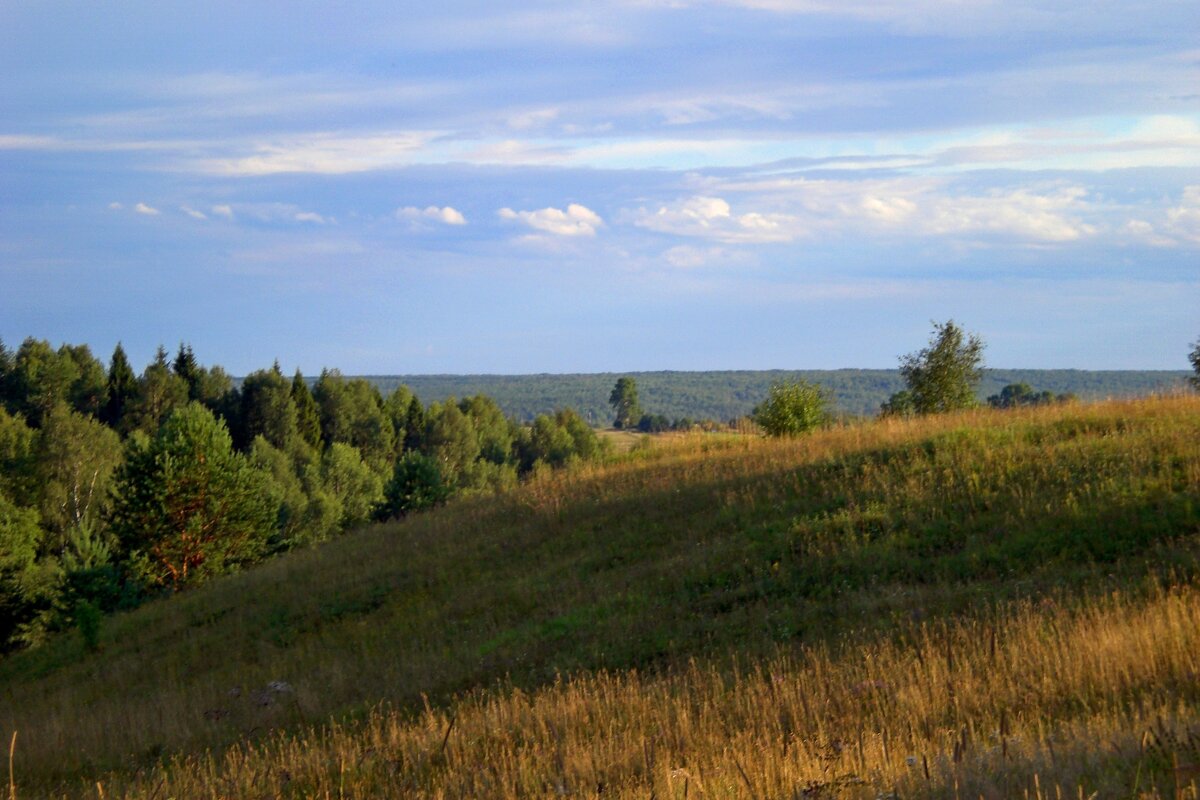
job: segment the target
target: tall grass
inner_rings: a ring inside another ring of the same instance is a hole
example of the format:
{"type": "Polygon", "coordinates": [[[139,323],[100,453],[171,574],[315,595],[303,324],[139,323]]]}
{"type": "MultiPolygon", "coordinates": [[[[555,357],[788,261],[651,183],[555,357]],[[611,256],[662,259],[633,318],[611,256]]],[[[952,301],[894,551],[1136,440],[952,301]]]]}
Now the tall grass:
{"type": "MultiPolygon", "coordinates": [[[[126,776],[158,768],[163,759],[212,747],[301,746],[275,736],[300,730],[309,745],[332,717],[353,726],[381,702],[397,711],[388,724],[398,726],[427,700],[436,715],[455,698],[502,680],[515,691],[535,691],[571,674],[614,683],[679,672],[691,659],[720,675],[736,660],[746,670],[784,653],[860,641],[877,648],[925,623],[960,617],[963,631],[1015,604],[1051,595],[1066,603],[1119,590],[1130,608],[1153,586],[1194,584],[1200,540],[1200,399],[1195,396],[999,413],[991,412],[846,427],[787,442],[718,435],[685,437],[664,448],[636,449],[618,463],[549,475],[502,497],[473,499],[396,524],[379,526],[105,621],[94,654],[72,636],[0,662],[0,734],[21,731],[15,764],[27,794],[112,772],[126,776]]],[[[1144,709],[1126,708],[1130,732],[1155,713],[1186,717],[1160,698],[1144,709]]],[[[748,753],[737,752],[751,785],[763,780],[748,753]]],[[[905,747],[923,746],[931,759],[936,736],[926,733],[905,747]]]]}
{"type": "Polygon", "coordinates": [[[1160,591],[1136,602],[1115,594],[1072,609],[1027,602],[1002,619],[915,626],[900,638],[850,646],[822,646],[726,669],[696,662],[665,675],[648,676],[635,672],[589,674],[529,692],[510,688],[473,691],[444,708],[427,707],[414,716],[376,708],[360,723],[313,728],[216,753],[178,757],[137,776],[113,775],[106,790],[115,796],[234,797],[730,797],[744,798],[925,796],[964,797],[1158,796],[1197,797],[1200,737],[1200,594],[1188,588],[1160,591]]]}

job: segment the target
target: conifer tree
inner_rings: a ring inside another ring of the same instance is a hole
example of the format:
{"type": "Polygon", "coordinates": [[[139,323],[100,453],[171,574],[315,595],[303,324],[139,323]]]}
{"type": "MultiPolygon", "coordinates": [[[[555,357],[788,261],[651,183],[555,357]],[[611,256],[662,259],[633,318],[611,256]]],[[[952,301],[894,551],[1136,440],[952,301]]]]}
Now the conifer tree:
{"type": "Polygon", "coordinates": [[[199,403],[192,403],[174,411],[152,437],[130,436],[125,459],[116,474],[112,508],[106,520],[125,552],[136,553],[145,579],[154,584],[177,590],[195,580],[235,569],[264,557],[278,508],[272,503],[264,475],[233,449],[226,425],[199,403]]]}
{"type": "Polygon", "coordinates": [[[298,368],[292,380],[290,393],[296,412],[298,432],[309,445],[315,448],[320,447],[321,435],[321,429],[319,408],[300,370],[298,368]]]}
{"type": "Polygon", "coordinates": [[[184,380],[188,387],[189,400],[202,400],[201,394],[201,370],[190,345],[181,343],[172,367],[174,374],[184,380]]]}
{"type": "Polygon", "coordinates": [[[168,362],[166,350],[161,345],[157,348],[155,359],[144,371],[139,381],[139,387],[136,399],[129,407],[125,427],[140,429],[150,434],[154,433],[172,410],[187,403],[188,387],[184,380],[172,372],[168,362]]]}
{"type": "Polygon", "coordinates": [[[138,392],[138,383],[137,378],[130,365],[122,345],[118,343],[115,348],[110,363],[107,376],[107,399],[100,416],[101,421],[115,429],[119,429],[131,402],[136,399],[138,392]]]}
{"type": "Polygon", "coordinates": [[[0,408],[7,408],[10,404],[10,384],[14,368],[14,358],[12,353],[0,338],[0,408]]]}
{"type": "Polygon", "coordinates": [[[406,450],[421,449],[425,438],[426,415],[424,407],[417,396],[413,395],[409,405],[404,434],[404,446],[406,450]]]}

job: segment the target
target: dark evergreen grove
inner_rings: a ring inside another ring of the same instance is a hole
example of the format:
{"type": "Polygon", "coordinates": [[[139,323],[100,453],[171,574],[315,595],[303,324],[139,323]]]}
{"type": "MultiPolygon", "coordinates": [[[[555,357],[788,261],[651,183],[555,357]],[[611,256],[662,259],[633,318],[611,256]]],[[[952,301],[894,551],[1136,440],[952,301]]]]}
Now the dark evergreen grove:
{"type": "Polygon", "coordinates": [[[86,346],[59,346],[29,337],[13,352],[0,341],[0,652],[35,644],[55,630],[94,624],[97,613],[125,608],[297,547],[318,543],[374,519],[394,517],[444,502],[455,495],[491,491],[515,484],[524,473],[600,456],[604,443],[571,411],[539,416],[530,426],[516,423],[483,395],[425,405],[404,385],[383,393],[371,382],[325,369],[312,387],[298,370],[289,380],[277,363],[235,382],[220,366],[204,367],[189,345],[181,344],[173,359],[163,347],[138,376],[118,343],[106,367],[86,346]]]}

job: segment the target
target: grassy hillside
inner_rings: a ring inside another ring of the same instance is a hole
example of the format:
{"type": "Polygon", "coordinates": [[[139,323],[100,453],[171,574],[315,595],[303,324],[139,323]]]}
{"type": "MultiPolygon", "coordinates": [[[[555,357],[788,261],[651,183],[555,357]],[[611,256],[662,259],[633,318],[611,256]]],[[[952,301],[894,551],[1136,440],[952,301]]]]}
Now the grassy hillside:
{"type": "MultiPolygon", "coordinates": [[[[804,370],[679,372],[675,371],[628,373],[636,379],[644,410],[673,419],[685,417],[723,421],[749,414],[766,396],[772,382],[804,379],[820,384],[830,392],[835,406],[844,413],[874,416],[883,401],[905,385],[896,370],[842,369],[838,370],[804,370]]],[[[613,416],[607,400],[619,373],[549,375],[446,375],[370,376],[370,380],[386,392],[403,382],[426,402],[483,393],[494,398],[508,414],[524,420],[565,407],[575,408],[593,425],[609,424],[613,416]]],[[[1056,394],[1073,393],[1086,401],[1114,397],[1144,396],[1154,392],[1168,392],[1181,386],[1189,371],[1002,370],[987,369],[980,384],[980,400],[997,393],[1007,384],[1026,382],[1038,391],[1047,390],[1056,394]]]]}
{"type": "Polygon", "coordinates": [[[1200,549],[1200,399],[1195,396],[866,424],[788,442],[699,435],[632,452],[619,463],[548,476],[501,497],[477,499],[348,537],[106,621],[96,655],[71,636],[0,662],[0,735],[18,731],[14,773],[18,797],[64,793],[142,797],[414,794],[424,796],[744,796],[919,793],[1007,796],[1020,787],[1097,787],[1104,796],[1157,786],[1166,795],[1200,757],[1197,560],[1200,549]]]}

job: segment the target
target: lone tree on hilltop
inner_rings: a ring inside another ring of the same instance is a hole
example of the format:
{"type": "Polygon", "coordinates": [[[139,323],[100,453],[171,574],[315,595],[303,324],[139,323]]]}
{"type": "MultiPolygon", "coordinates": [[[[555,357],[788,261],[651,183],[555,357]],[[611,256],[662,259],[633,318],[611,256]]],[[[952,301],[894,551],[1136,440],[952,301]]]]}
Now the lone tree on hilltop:
{"type": "Polygon", "coordinates": [[[755,421],[769,436],[796,436],[810,431],[822,425],[827,417],[827,398],[820,386],[802,380],[794,383],[777,383],[772,385],[767,399],[756,408],[753,415],[755,421]]]}
{"type": "Polygon", "coordinates": [[[609,402],[615,411],[614,427],[618,429],[634,428],[642,417],[637,391],[636,383],[632,377],[621,377],[616,383],[610,395],[609,402]]]}
{"type": "Polygon", "coordinates": [[[1195,373],[1194,375],[1190,377],[1190,381],[1195,388],[1200,389],[1200,338],[1193,344],[1193,348],[1189,354],[1189,360],[1195,373]]]}
{"type": "Polygon", "coordinates": [[[920,414],[939,413],[977,407],[976,388],[982,376],[982,352],[985,346],[981,338],[975,334],[967,332],[950,320],[944,323],[935,323],[929,345],[919,351],[902,356],[900,360],[900,372],[906,383],[910,394],[913,412],[920,414]]]}

